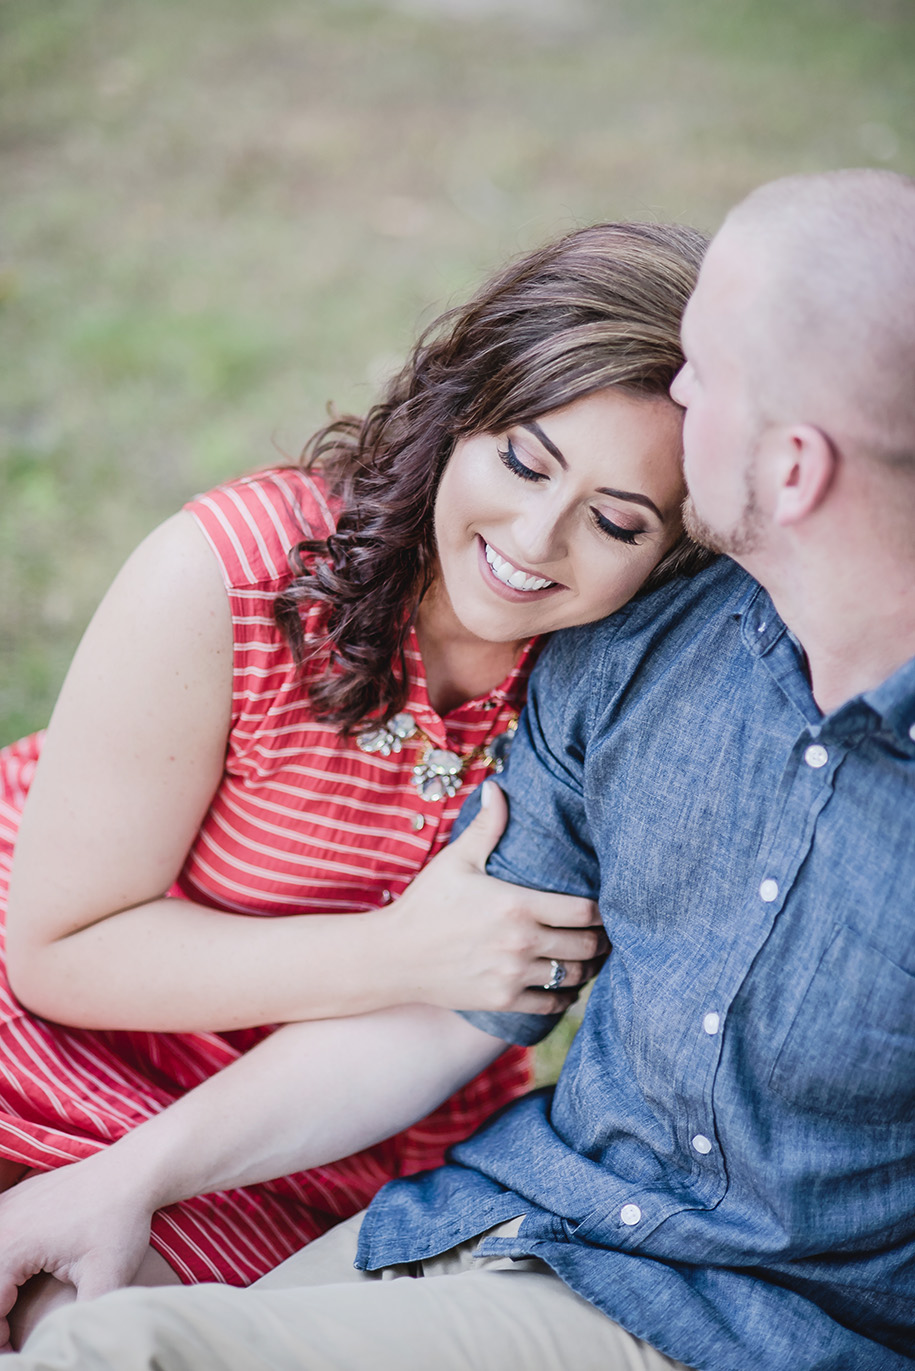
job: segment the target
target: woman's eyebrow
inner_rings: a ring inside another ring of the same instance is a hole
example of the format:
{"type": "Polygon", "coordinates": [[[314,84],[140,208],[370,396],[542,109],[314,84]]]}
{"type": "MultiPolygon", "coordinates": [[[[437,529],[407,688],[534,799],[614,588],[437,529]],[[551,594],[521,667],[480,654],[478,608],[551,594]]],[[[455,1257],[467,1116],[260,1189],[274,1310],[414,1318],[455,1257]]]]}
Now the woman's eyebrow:
{"type": "MultiPolygon", "coordinates": [[[[623,491],[609,488],[598,488],[598,493],[606,494],[612,497],[644,506],[654,513],[660,522],[664,522],[661,512],[650,498],[640,493],[623,491]]],[[[559,463],[564,470],[568,470],[568,464],[562,453],[545,433],[535,420],[521,426],[532,433],[544,447],[559,463]]]]}
{"type": "Polygon", "coordinates": [[[652,511],[657,517],[660,522],[664,522],[663,516],[652,500],[644,494],[629,492],[608,488],[598,488],[598,493],[606,494],[617,499],[642,505],[652,511]]]}
{"type": "Polygon", "coordinates": [[[544,432],[535,420],[521,426],[532,433],[542,445],[557,461],[564,470],[568,470],[568,464],[561,451],[544,432]]]}

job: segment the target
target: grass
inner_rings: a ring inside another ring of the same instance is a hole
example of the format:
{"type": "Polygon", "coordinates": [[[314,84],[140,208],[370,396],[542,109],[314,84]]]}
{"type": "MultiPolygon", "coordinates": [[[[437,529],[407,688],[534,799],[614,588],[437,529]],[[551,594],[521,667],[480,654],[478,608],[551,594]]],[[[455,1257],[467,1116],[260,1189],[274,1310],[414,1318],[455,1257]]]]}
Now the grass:
{"type": "Polygon", "coordinates": [[[0,111],[4,246],[0,267],[0,588],[0,743],[43,723],[90,610],[127,551],[149,528],[199,488],[300,446],[330,401],[361,408],[421,322],[460,296],[501,259],[578,223],[602,217],[678,217],[711,229],[729,203],[757,181],[786,171],[864,162],[912,169],[915,17],[905,0],[662,0],[416,1],[384,6],[345,0],[160,0],[144,7],[107,0],[5,0],[0,12],[0,111]]]}

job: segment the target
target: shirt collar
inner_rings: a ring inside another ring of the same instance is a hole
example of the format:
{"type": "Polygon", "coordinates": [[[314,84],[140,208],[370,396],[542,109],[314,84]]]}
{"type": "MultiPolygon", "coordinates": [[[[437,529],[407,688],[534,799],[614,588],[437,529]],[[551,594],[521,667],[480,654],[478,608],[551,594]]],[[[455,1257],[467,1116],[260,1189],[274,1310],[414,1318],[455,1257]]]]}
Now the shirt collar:
{"type": "Polygon", "coordinates": [[[771,649],[784,634],[788,634],[799,653],[800,645],[787,628],[776,612],[772,600],[764,588],[753,581],[735,610],[735,617],[741,620],[743,640],[751,652],[760,656],[771,649]]]}
{"type": "Polygon", "coordinates": [[[912,658],[874,689],[863,693],[861,699],[872,709],[901,744],[905,752],[915,756],[915,658],[912,658]]]}
{"type": "MultiPolygon", "coordinates": [[[[915,753],[915,657],[878,686],[844,703],[836,712],[860,715],[862,706],[866,706],[896,738],[906,753],[915,753]]],[[[761,585],[752,583],[735,611],[735,617],[740,619],[743,640],[748,649],[756,655],[762,656],[771,651],[783,636],[791,645],[799,665],[803,670],[804,656],[802,644],[780,618],[769,595],[761,585]]]]}

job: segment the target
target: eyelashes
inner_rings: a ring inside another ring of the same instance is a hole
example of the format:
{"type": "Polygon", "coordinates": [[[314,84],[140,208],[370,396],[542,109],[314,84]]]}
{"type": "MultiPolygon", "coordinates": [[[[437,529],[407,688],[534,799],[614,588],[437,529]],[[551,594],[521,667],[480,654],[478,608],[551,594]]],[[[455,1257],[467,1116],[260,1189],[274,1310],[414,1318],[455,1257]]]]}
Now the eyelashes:
{"type": "Polygon", "coordinates": [[[598,528],[607,535],[619,541],[628,545],[636,544],[642,529],[625,529],[613,523],[597,510],[592,508],[591,513],[598,528]]]}
{"type": "Polygon", "coordinates": [[[537,482],[548,479],[545,474],[536,472],[520,461],[516,454],[510,439],[506,439],[506,450],[497,449],[498,455],[504,466],[515,475],[524,480],[537,482]]]}
{"type": "MultiPolygon", "coordinates": [[[[518,458],[510,439],[506,439],[506,449],[497,448],[498,457],[506,469],[522,480],[534,482],[539,482],[550,479],[545,473],[538,473],[526,465],[518,458]]],[[[597,508],[590,511],[596,527],[605,535],[627,545],[635,545],[644,530],[623,528],[609,520],[597,508]]]]}

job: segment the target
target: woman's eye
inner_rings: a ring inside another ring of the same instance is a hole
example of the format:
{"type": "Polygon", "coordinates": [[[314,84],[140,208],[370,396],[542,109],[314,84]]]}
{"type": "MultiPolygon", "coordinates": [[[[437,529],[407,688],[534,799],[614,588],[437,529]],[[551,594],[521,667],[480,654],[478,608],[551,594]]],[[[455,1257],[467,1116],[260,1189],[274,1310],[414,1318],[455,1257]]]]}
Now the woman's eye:
{"type": "Polygon", "coordinates": [[[515,475],[522,479],[532,481],[539,481],[547,479],[545,474],[536,472],[520,461],[516,454],[510,439],[506,439],[506,450],[497,449],[498,455],[504,466],[515,475]]]}
{"type": "Polygon", "coordinates": [[[629,529],[621,527],[608,519],[596,509],[591,510],[596,524],[601,531],[616,540],[630,545],[636,544],[644,529],[629,529]]]}

